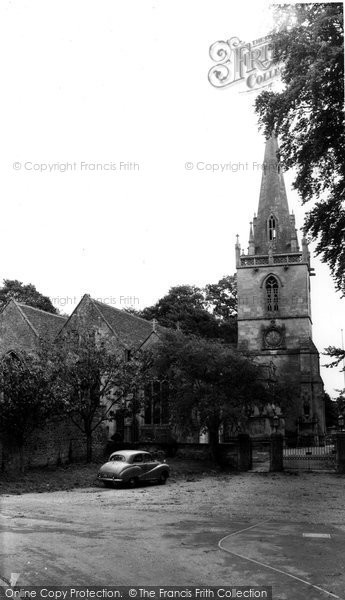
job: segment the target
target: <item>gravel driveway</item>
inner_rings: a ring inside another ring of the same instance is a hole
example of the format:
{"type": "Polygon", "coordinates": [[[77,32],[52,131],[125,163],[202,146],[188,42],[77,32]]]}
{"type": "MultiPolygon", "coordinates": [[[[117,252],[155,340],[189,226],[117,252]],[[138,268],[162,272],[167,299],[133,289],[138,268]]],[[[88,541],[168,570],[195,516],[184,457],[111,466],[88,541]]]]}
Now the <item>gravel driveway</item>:
{"type": "MultiPolygon", "coordinates": [[[[218,541],[227,534],[257,523],[270,522],[270,540],[274,539],[274,529],[295,525],[299,536],[305,531],[330,531],[337,542],[336,553],[332,546],[323,546],[304,576],[314,578],[314,573],[322,570],[326,552],[333,553],[330,567],[322,576],[322,584],[338,591],[344,590],[345,520],[344,477],[333,474],[290,474],[248,473],[229,475],[186,475],[178,479],[171,478],[166,486],[148,485],[132,489],[87,488],[79,490],[4,496],[1,502],[1,532],[2,548],[0,574],[9,579],[11,572],[21,573],[19,582],[28,585],[227,585],[262,585],[271,583],[280,587],[279,598],[320,598],[326,595],[303,596],[304,590],[296,589],[289,597],[290,582],[277,582],[275,577],[222,552],[218,547],[218,541]]],[[[303,558],[302,536],[298,538],[297,553],[299,547],[303,558]]],[[[266,528],[261,525],[260,544],[266,528]]]]}

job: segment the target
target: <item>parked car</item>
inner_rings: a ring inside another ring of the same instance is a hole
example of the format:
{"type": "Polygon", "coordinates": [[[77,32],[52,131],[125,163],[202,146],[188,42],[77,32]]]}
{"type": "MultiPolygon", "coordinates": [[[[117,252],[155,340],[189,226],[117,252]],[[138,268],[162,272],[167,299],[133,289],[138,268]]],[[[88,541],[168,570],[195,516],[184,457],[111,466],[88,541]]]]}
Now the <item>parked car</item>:
{"type": "Polygon", "coordinates": [[[140,481],[156,481],[161,484],[165,484],[170,472],[170,468],[168,464],[155,459],[149,452],[133,450],[114,451],[110,456],[108,462],[102,465],[98,473],[98,479],[103,482],[106,487],[121,483],[130,485],[132,487],[136,486],[140,481]]]}

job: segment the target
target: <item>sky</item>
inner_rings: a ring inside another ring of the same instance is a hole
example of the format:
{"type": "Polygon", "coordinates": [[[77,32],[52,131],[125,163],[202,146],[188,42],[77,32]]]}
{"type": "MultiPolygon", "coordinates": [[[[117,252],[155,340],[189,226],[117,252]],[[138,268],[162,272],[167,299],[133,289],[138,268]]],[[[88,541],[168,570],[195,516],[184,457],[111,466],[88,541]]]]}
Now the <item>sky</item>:
{"type": "MultiPolygon", "coordinates": [[[[3,60],[0,67],[3,93],[1,116],[2,146],[0,161],[2,187],[0,233],[1,277],[33,283],[39,291],[51,297],[58,308],[70,314],[84,292],[120,308],[131,305],[139,309],[154,303],[176,284],[206,285],[235,272],[234,246],[237,232],[243,247],[247,248],[249,223],[258,204],[261,170],[252,165],[263,161],[264,145],[253,109],[255,94],[241,92],[236,88],[215,89],[206,75],[213,64],[209,56],[210,44],[236,36],[247,42],[268,34],[272,24],[269,6],[264,2],[205,0],[73,0],[3,0],[0,10],[0,43],[3,60]],[[221,171],[221,165],[231,162],[234,168],[221,171]],[[200,166],[218,164],[218,171],[200,166]]],[[[345,329],[344,302],[336,292],[328,268],[314,257],[312,263],[317,276],[312,278],[313,340],[321,353],[327,345],[341,345],[341,328],[345,329]]],[[[290,210],[295,211],[297,226],[302,226],[304,209],[292,187],[293,173],[285,174],[290,210]]],[[[338,369],[321,369],[327,391],[335,397],[335,390],[344,387],[344,378],[338,369]]]]}

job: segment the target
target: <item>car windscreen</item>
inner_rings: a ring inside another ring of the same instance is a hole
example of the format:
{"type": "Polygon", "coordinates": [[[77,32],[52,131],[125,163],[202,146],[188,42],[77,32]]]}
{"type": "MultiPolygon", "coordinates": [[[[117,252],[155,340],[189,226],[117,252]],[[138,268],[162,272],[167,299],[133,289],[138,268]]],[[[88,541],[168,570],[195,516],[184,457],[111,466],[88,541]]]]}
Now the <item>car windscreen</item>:
{"type": "Polygon", "coordinates": [[[125,457],[121,455],[115,455],[110,457],[110,461],[117,461],[121,462],[120,461],[124,462],[125,461],[125,457]]]}

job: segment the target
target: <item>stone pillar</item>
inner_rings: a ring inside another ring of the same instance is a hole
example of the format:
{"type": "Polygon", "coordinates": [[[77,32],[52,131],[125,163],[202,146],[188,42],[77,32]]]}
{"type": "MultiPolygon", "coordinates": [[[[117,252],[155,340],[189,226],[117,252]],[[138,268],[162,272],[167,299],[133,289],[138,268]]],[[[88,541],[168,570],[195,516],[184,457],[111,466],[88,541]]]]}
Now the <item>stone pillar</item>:
{"type": "Polygon", "coordinates": [[[283,471],[283,436],[278,433],[274,433],[271,435],[270,454],[270,472],[278,472],[283,471]]]}
{"type": "Polygon", "coordinates": [[[238,471],[249,471],[252,467],[252,452],[250,436],[244,433],[240,433],[242,434],[238,434],[238,471]]]}
{"type": "Polygon", "coordinates": [[[339,432],[335,434],[336,448],[336,469],[338,473],[340,473],[344,474],[345,472],[345,432],[339,432]]]}

